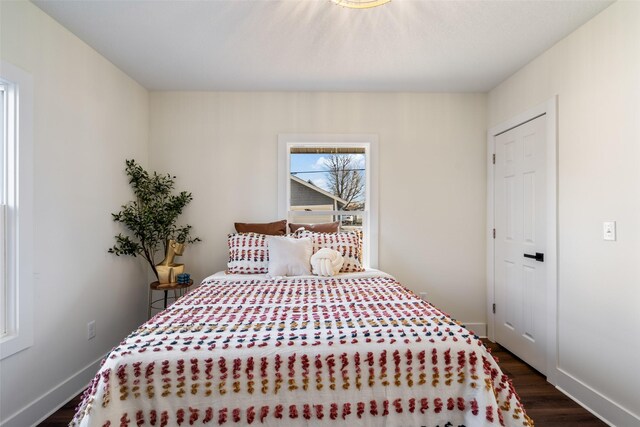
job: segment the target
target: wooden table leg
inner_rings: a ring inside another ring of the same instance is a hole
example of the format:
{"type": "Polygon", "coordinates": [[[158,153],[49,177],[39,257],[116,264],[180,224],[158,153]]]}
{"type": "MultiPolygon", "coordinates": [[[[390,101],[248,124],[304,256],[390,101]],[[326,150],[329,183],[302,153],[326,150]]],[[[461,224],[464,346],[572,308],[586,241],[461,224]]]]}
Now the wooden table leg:
{"type": "Polygon", "coordinates": [[[151,310],[152,298],[153,291],[150,286],[148,290],[148,314],[147,319],[150,319],[151,314],[151,310]]]}

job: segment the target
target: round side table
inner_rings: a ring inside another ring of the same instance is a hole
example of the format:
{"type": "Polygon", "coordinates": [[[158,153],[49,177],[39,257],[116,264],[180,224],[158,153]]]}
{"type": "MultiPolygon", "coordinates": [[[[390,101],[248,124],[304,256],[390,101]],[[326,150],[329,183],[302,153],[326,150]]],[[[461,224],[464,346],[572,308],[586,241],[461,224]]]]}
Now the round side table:
{"type": "Polygon", "coordinates": [[[183,284],[174,283],[160,284],[159,281],[152,282],[149,286],[148,309],[148,318],[151,318],[151,309],[166,309],[169,299],[175,302],[179,298],[187,293],[189,289],[193,284],[193,279],[189,279],[189,283],[183,284]],[[163,297],[154,300],[152,296],[154,291],[164,291],[163,297]],[[173,291],[173,296],[169,296],[169,291],[173,291]],[[162,306],[156,305],[161,302],[163,302],[162,306]]]}

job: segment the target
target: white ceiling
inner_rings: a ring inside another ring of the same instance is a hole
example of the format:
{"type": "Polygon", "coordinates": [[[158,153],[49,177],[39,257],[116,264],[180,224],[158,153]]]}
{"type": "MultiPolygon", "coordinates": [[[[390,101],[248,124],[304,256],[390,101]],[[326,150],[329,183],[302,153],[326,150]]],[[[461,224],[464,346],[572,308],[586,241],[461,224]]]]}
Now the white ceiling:
{"type": "Polygon", "coordinates": [[[489,90],[609,5],[611,1],[564,0],[546,1],[527,1],[395,0],[383,6],[365,10],[353,10],[334,5],[328,0],[211,0],[207,1],[57,0],[32,0],[35,4],[107,58],[126,73],[150,90],[335,91],[382,91],[483,92],[489,90]]]}

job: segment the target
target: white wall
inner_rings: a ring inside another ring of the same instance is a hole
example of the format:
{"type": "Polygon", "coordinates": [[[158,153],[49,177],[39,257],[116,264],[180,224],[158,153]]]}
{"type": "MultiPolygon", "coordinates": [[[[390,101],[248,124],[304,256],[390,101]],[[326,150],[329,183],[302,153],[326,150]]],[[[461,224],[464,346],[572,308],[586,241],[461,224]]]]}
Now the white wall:
{"type": "Polygon", "coordinates": [[[30,425],[80,390],[96,372],[98,366],[90,366],[116,344],[146,317],[146,271],[139,260],[116,257],[105,252],[119,230],[109,215],[132,197],[123,171],[125,158],[136,158],[146,165],[148,149],[148,92],[29,2],[1,2],[0,7],[0,57],[32,74],[34,81],[34,189],[35,329],[33,347],[0,361],[0,423],[22,427],[30,425]],[[86,338],[86,324],[96,319],[97,337],[89,342],[86,338]]]}
{"type": "Polygon", "coordinates": [[[108,215],[132,197],[122,172],[124,159],[133,157],[159,171],[177,174],[178,188],[193,191],[194,199],[183,218],[205,242],[188,247],[183,260],[197,280],[226,266],[226,236],[235,221],[270,221],[277,217],[277,134],[282,133],[377,133],[380,139],[380,266],[417,292],[427,291],[432,302],[464,322],[485,323],[485,130],[559,93],[559,361],[564,387],[620,426],[637,419],[615,405],[640,413],[637,331],[640,327],[640,166],[640,3],[619,1],[485,96],[481,94],[329,93],[156,93],[150,94],[29,2],[0,2],[0,58],[33,73],[35,86],[35,192],[36,326],[34,347],[1,361],[0,419],[8,425],[27,425],[67,397],[64,392],[77,390],[96,370],[90,365],[142,321],[146,313],[146,267],[138,260],[114,257],[105,253],[118,229],[108,215]],[[602,242],[601,222],[618,220],[618,242],[602,242]],[[86,322],[97,319],[97,339],[86,341],[86,322]],[[606,398],[599,400],[589,387],[606,398]]]}
{"type": "Polygon", "coordinates": [[[490,92],[488,99],[488,127],[494,126],[558,93],[559,97],[559,239],[559,313],[558,322],[560,386],[620,427],[640,424],[640,366],[637,361],[640,350],[640,213],[640,2],[618,1],[490,92]],[[602,221],[617,220],[619,239],[615,242],[602,241],[602,221]]]}
{"type": "Polygon", "coordinates": [[[429,299],[458,319],[472,323],[486,323],[485,304],[485,156],[486,96],[481,94],[329,93],[272,93],[152,92],[150,96],[150,164],[155,169],[177,175],[177,188],[192,191],[194,198],[184,218],[205,241],[187,248],[182,260],[197,279],[226,268],[227,252],[226,234],[233,231],[233,222],[263,222],[277,219],[277,138],[279,133],[371,133],[379,135],[380,230],[379,267],[397,277],[403,284],[418,292],[427,290],[429,299]]]}

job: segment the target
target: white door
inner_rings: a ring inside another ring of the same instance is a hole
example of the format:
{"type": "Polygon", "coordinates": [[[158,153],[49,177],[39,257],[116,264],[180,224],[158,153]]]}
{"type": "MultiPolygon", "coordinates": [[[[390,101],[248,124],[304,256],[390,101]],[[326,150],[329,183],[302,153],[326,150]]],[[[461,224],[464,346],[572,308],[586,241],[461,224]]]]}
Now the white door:
{"type": "Polygon", "coordinates": [[[546,271],[544,257],[546,250],[546,114],[495,136],[494,200],[495,230],[494,261],[495,337],[498,342],[543,374],[546,373],[546,271]]]}

